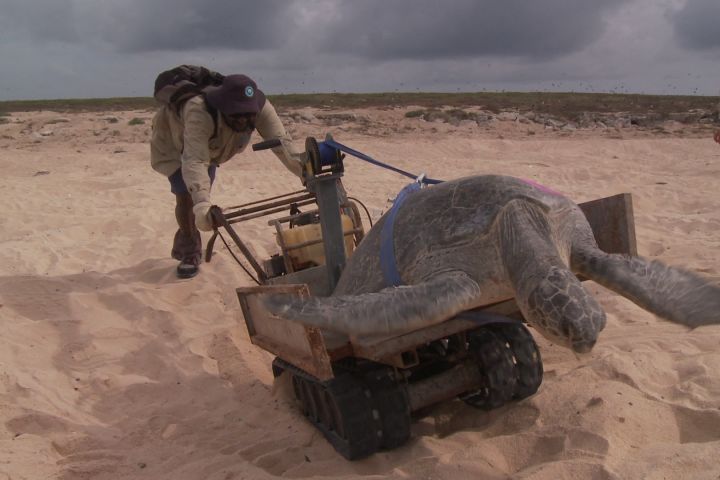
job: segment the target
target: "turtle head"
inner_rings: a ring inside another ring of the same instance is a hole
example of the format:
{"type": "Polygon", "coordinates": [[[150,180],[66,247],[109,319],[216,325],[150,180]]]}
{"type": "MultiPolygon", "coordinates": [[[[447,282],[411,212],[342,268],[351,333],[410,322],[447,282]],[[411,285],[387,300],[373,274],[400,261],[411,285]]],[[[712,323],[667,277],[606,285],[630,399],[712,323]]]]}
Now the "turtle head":
{"type": "Polygon", "coordinates": [[[597,340],[599,334],[606,324],[606,315],[595,299],[586,291],[571,271],[562,268],[552,267],[541,281],[537,283],[524,300],[518,302],[527,321],[532,325],[544,336],[553,342],[567,347],[578,353],[587,353],[592,349],[597,340]]]}

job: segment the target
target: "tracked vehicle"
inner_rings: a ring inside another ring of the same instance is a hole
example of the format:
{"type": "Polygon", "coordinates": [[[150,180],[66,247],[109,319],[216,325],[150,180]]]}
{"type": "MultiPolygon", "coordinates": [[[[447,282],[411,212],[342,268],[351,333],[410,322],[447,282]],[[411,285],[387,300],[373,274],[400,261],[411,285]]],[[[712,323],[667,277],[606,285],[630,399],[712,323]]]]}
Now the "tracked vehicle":
{"type": "MultiPolygon", "coordinates": [[[[306,141],[307,164],[304,169],[304,189],[213,213],[218,230],[208,243],[206,258],[209,262],[217,235],[226,230],[253,271],[246,269],[259,285],[238,288],[237,293],[251,342],[277,356],[271,366],[275,376],[288,375],[303,414],[346,459],[356,459],[400,446],[410,439],[412,416],[439,402],[457,398],[476,408],[488,410],[532,396],[542,384],[543,370],[540,352],[513,299],[464,312],[435,325],[401,335],[351,339],[335,333],[278,318],[263,308],[262,296],[280,293],[301,296],[331,296],[349,256],[365,234],[358,203],[345,195],[341,182],[344,171],[342,147],[330,138],[320,143],[310,136],[306,141]],[[233,224],[270,215],[268,226],[273,228],[280,252],[267,259],[257,260],[234,230],[233,224]]],[[[605,252],[636,254],[632,207],[629,193],[580,204],[592,227],[599,245],[605,252]]],[[[252,146],[256,150],[280,146],[279,142],[269,141],[252,146]]]]}

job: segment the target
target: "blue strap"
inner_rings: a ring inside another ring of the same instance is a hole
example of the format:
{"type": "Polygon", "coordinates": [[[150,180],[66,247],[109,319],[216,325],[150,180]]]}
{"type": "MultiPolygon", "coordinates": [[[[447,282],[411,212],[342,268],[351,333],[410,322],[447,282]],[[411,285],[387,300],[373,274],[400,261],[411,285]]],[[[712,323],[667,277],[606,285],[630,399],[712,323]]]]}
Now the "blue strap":
{"type": "Polygon", "coordinates": [[[394,226],[395,218],[402,204],[408,196],[421,188],[420,183],[414,182],[404,187],[395,199],[381,231],[380,258],[381,268],[386,286],[398,286],[403,284],[397,266],[394,249],[394,226]]]}
{"type": "MultiPolygon", "coordinates": [[[[387,164],[378,161],[358,151],[332,140],[328,140],[319,143],[319,147],[322,152],[325,151],[322,144],[344,152],[375,165],[385,168],[410,178],[414,180],[418,178],[418,176],[387,164]]],[[[423,178],[421,183],[428,184],[437,184],[443,182],[439,180],[427,178],[423,178]]],[[[323,156],[324,152],[320,154],[323,156]]]]}

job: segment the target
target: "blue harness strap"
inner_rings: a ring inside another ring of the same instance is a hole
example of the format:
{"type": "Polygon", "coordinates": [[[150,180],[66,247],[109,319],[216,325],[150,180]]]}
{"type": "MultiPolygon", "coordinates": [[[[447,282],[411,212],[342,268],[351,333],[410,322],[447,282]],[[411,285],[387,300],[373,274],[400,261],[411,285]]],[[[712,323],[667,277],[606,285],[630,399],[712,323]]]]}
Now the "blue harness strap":
{"type": "Polygon", "coordinates": [[[421,186],[418,182],[413,182],[402,189],[395,199],[381,231],[380,258],[381,268],[386,286],[398,286],[403,284],[397,265],[394,248],[394,228],[395,218],[401,206],[409,195],[419,190],[421,186]]]}
{"type": "MultiPolygon", "coordinates": [[[[418,176],[374,159],[371,157],[358,151],[332,140],[326,140],[323,142],[319,142],[318,145],[321,152],[321,156],[324,157],[328,151],[324,146],[328,146],[346,153],[372,164],[377,165],[413,179],[417,179],[418,176]]],[[[424,178],[421,183],[428,184],[437,184],[443,181],[429,178],[424,178]]]]}

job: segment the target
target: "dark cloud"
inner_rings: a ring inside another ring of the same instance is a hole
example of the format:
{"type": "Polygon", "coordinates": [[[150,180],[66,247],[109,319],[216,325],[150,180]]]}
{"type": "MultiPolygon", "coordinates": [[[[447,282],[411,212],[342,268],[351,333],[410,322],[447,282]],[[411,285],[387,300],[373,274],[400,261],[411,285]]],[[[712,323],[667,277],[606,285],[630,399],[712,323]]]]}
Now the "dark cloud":
{"type": "Polygon", "coordinates": [[[87,43],[101,42],[114,51],[134,53],[163,50],[177,51],[204,48],[223,48],[241,50],[251,50],[277,47],[287,41],[286,35],[293,18],[292,2],[281,0],[246,1],[235,0],[127,0],[120,2],[99,2],[87,0],[36,0],[30,1],[0,0],[4,27],[31,34],[34,39],[56,40],[87,43]]]}
{"type": "Polygon", "coordinates": [[[304,0],[127,0],[119,2],[99,2],[95,0],[0,0],[5,29],[24,30],[34,38],[79,43],[97,42],[116,52],[183,51],[196,49],[221,48],[245,51],[304,44],[311,50],[356,55],[372,59],[421,59],[458,58],[482,55],[510,55],[546,59],[580,50],[599,37],[604,27],[604,14],[630,0],[505,0],[501,2],[494,0],[304,0]],[[302,28],[298,22],[298,18],[307,21],[302,28]]]}
{"type": "Polygon", "coordinates": [[[74,8],[71,0],[46,0],[35,2],[12,0],[0,0],[0,35],[11,35],[15,34],[25,38],[43,39],[53,41],[75,42],[81,38],[77,30],[74,19],[74,8]]]}
{"type": "Polygon", "coordinates": [[[109,39],[125,51],[178,50],[200,48],[225,48],[241,50],[265,49],[282,45],[286,40],[287,25],[292,24],[292,11],[288,7],[288,2],[281,0],[248,1],[228,0],[136,0],[131,19],[124,15],[125,5],[114,7],[118,16],[127,20],[121,28],[114,29],[109,39]]]}
{"type": "Polygon", "coordinates": [[[337,9],[320,28],[324,33],[323,47],[330,52],[357,54],[376,59],[398,59],[458,58],[482,55],[511,55],[545,59],[580,50],[598,38],[603,31],[605,14],[629,0],[544,0],[540,1],[514,0],[447,0],[443,2],[435,0],[374,0],[348,1],[336,2],[337,9]]]}
{"type": "Polygon", "coordinates": [[[687,48],[702,50],[720,47],[720,0],[689,0],[682,8],[669,15],[676,35],[681,45],[687,48]]]}

